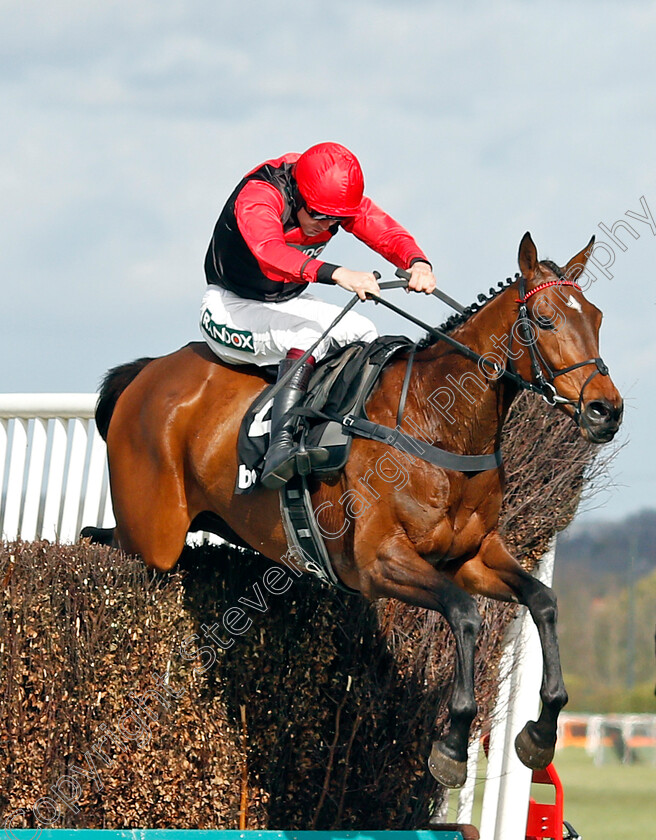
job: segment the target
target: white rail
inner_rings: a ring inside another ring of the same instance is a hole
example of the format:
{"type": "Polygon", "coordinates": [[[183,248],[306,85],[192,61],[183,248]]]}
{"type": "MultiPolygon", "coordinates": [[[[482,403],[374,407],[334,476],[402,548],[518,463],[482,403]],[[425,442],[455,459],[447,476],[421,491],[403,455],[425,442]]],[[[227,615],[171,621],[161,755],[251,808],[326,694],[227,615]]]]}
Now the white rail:
{"type": "MultiPolygon", "coordinates": [[[[490,727],[489,752],[483,792],[480,832],[481,840],[525,840],[532,772],[519,761],[514,748],[514,739],[526,722],[537,717],[540,704],[539,692],[542,676],[542,654],[537,631],[526,609],[522,608],[509,627],[506,634],[500,668],[500,679],[490,727]]],[[[478,765],[483,752],[480,748],[480,731],[470,743],[467,782],[458,795],[457,818],[458,823],[471,823],[475,794],[479,793],[480,773],[478,765]]],[[[551,585],[555,560],[555,538],[533,574],[546,585],[551,585]]]]}
{"type": "Polygon", "coordinates": [[[26,540],[43,539],[62,542],[75,542],[82,524],[109,527],[114,525],[108,482],[105,445],[97,431],[93,417],[97,396],[93,394],[2,394],[0,399],[0,534],[4,540],[22,539],[26,540]]]}
{"type": "MultiPolygon", "coordinates": [[[[514,739],[528,720],[536,720],[540,706],[540,690],[543,666],[541,647],[537,630],[526,608],[522,608],[508,629],[500,669],[500,681],[491,724],[487,773],[483,798],[480,830],[481,840],[525,840],[532,771],[521,763],[515,752],[514,739]]],[[[555,538],[534,572],[535,577],[548,586],[552,584],[555,559],[555,538]]]]}

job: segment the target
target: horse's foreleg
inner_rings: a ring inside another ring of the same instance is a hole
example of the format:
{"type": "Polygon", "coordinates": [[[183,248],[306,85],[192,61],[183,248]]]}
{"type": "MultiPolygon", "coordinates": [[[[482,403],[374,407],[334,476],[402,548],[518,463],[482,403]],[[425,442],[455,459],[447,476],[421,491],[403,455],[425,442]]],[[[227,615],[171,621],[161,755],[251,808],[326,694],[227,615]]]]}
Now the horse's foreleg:
{"type": "Polygon", "coordinates": [[[456,578],[470,590],[500,600],[514,600],[527,607],[538,631],[543,655],[543,677],[540,692],[542,708],[537,721],[530,721],[518,735],[515,743],[518,756],[525,765],[533,769],[544,769],[553,758],[557,733],[558,714],[568,700],[562,675],[556,629],[557,615],[557,602],[553,591],[524,570],[510,553],[500,537],[494,533],[485,541],[478,555],[463,566],[456,578]]]}
{"type": "Polygon", "coordinates": [[[443,785],[453,788],[461,787],[466,779],[468,745],[470,728],[477,710],[474,692],[474,658],[476,638],[482,622],[473,598],[420,557],[409,544],[395,542],[379,549],[376,561],[368,570],[370,576],[366,594],[376,597],[392,597],[410,604],[438,611],[445,617],[454,635],[456,650],[456,661],[452,694],[449,705],[450,717],[450,729],[444,741],[434,741],[428,764],[431,774],[443,785]]]}

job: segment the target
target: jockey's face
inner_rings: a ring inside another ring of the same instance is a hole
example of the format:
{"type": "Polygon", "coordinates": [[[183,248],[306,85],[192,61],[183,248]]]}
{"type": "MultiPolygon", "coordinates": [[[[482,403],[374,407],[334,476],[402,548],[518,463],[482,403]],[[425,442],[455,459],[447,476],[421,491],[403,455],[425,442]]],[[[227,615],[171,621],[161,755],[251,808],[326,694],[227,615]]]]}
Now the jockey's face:
{"type": "Polygon", "coordinates": [[[319,220],[312,218],[305,208],[301,207],[297,212],[297,217],[301,228],[304,234],[309,237],[316,236],[326,231],[332,226],[337,223],[335,219],[323,219],[319,220]]]}

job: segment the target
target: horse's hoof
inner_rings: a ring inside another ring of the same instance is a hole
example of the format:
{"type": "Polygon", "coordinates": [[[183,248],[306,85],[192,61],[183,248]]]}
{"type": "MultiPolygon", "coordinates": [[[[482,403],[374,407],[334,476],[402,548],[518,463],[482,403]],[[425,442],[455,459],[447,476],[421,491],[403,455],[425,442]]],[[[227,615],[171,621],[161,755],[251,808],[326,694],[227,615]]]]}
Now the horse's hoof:
{"type": "Polygon", "coordinates": [[[444,754],[440,749],[440,742],[434,741],[428,761],[428,767],[431,774],[439,783],[449,788],[460,788],[464,785],[467,775],[467,761],[458,761],[444,754]]]}
{"type": "Polygon", "coordinates": [[[92,526],[85,526],[80,532],[79,537],[80,541],[87,541],[91,544],[110,546],[114,546],[114,528],[99,528],[92,526]]]}
{"type": "Polygon", "coordinates": [[[535,770],[540,770],[544,769],[552,762],[554,755],[555,745],[545,746],[538,744],[530,733],[530,727],[532,722],[528,722],[517,736],[515,740],[515,747],[517,755],[523,764],[529,768],[535,770]]]}

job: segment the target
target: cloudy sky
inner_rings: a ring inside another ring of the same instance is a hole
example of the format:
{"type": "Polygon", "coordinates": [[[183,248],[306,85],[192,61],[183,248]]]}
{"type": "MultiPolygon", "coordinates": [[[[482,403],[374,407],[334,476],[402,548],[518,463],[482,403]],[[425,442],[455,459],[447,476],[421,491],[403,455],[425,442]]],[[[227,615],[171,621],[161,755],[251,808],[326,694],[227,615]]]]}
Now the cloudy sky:
{"type": "MultiPolygon", "coordinates": [[[[218,211],[242,173],[264,159],[332,138],[352,148],[362,160],[369,194],[410,229],[434,261],[442,288],[465,303],[516,270],[517,246],[524,231],[531,230],[541,255],[563,264],[594,234],[609,242],[600,229],[647,207],[656,215],[655,152],[656,5],[645,2],[465,2],[358,0],[228,2],[224,0],[39,0],[0,0],[0,204],[3,212],[0,230],[0,392],[91,392],[107,367],[144,355],[160,355],[198,337],[197,313],[204,287],[203,258],[218,211]]],[[[588,295],[605,312],[601,350],[627,403],[623,445],[613,465],[614,488],[596,501],[603,506],[590,515],[614,518],[654,504],[651,416],[654,412],[656,227],[633,218],[637,239],[625,232],[626,252],[615,245],[611,277],[600,276],[588,295]]],[[[392,270],[343,233],[325,257],[353,268],[392,270]]],[[[437,302],[413,301],[414,309],[438,324],[447,313],[437,302]]],[[[372,315],[384,332],[407,332],[407,326],[377,311],[372,315]]]]}

